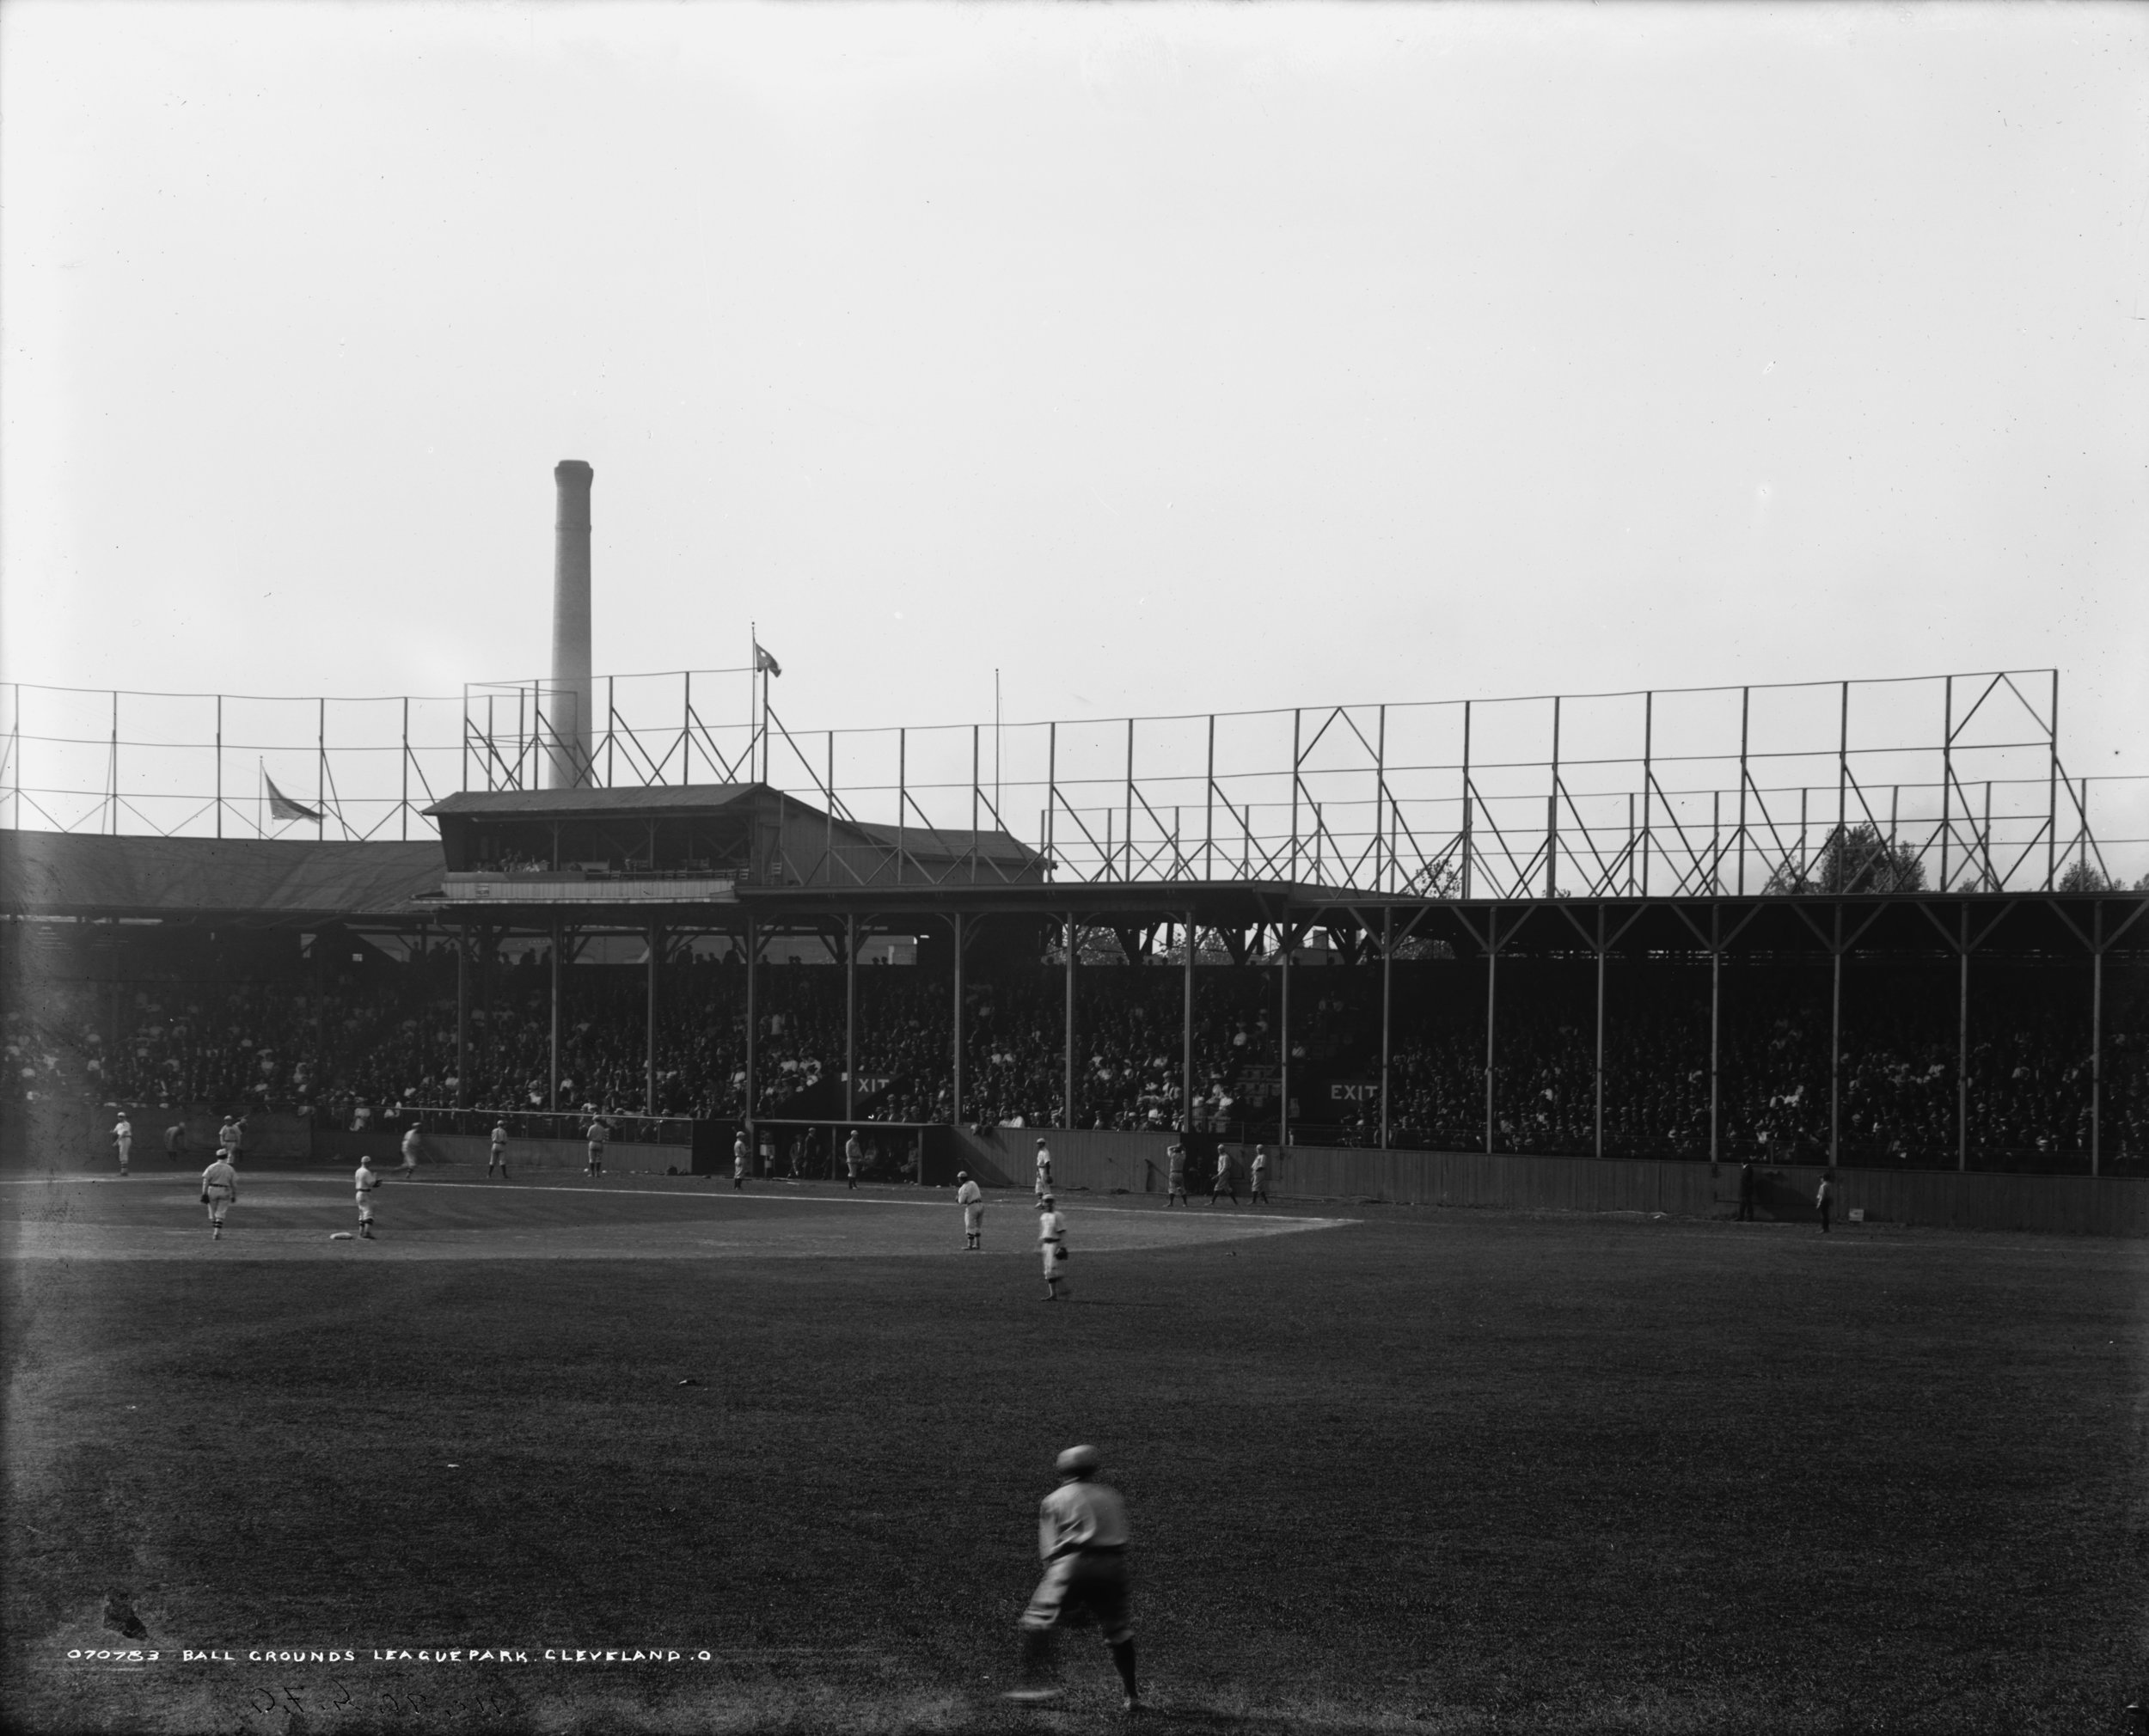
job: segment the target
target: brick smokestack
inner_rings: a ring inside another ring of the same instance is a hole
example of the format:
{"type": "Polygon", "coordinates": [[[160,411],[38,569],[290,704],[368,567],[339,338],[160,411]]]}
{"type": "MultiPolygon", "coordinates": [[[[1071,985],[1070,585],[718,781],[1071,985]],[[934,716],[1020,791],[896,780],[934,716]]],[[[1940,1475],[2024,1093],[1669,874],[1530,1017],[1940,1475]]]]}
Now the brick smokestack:
{"type": "Polygon", "coordinates": [[[591,495],[594,470],[587,462],[566,459],[554,467],[557,499],[551,688],[546,704],[549,734],[547,788],[572,788],[589,783],[593,705],[591,612],[591,495]]]}

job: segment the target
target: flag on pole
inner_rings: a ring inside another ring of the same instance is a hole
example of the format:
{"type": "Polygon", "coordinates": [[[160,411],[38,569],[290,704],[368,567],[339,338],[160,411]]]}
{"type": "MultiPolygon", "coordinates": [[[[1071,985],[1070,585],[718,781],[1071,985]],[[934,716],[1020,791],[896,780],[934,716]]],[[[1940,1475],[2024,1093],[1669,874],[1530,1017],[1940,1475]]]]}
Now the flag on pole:
{"type": "Polygon", "coordinates": [[[782,670],[776,658],[756,641],[754,647],[756,672],[781,676],[782,670]]]}
{"type": "Polygon", "coordinates": [[[273,820],[279,822],[296,821],[319,821],[323,817],[321,812],[285,795],[263,772],[269,798],[271,815],[273,820]]]}

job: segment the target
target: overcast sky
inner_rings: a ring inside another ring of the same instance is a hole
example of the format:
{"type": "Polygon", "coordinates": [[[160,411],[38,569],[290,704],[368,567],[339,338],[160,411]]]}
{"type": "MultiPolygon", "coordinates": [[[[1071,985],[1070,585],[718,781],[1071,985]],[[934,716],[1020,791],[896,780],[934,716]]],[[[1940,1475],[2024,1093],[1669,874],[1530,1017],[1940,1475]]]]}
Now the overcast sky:
{"type": "Polygon", "coordinates": [[[2073,769],[2149,771],[2138,743],[2149,706],[2149,10],[2073,7],[878,7],[11,3],[0,11],[2,674],[28,682],[300,693],[443,692],[547,665],[554,462],[595,465],[596,667],[602,672],[738,664],[756,619],[798,724],[989,718],[995,664],[1018,718],[2059,664],[2073,769]]]}

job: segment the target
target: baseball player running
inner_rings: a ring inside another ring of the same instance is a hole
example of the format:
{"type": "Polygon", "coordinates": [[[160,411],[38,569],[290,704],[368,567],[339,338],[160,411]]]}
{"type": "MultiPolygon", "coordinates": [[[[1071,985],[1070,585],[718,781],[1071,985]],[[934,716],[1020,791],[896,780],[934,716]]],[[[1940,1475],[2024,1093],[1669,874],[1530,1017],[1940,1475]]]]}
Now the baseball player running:
{"type": "Polygon", "coordinates": [[[1186,1186],[1186,1154],[1182,1143],[1175,1142],[1167,1149],[1168,1182],[1166,1205],[1167,1208],[1176,1201],[1183,1207],[1189,1204],[1186,1186]]]}
{"type": "Polygon", "coordinates": [[[200,1199],[206,1207],[213,1239],[220,1239],[227,1210],[238,1196],[236,1172],[221,1152],[202,1173],[200,1199]]]}
{"type": "Polygon", "coordinates": [[[742,1129],[735,1138],[733,1151],[733,1164],[732,1184],[734,1190],[743,1191],[744,1181],[746,1176],[750,1159],[750,1146],[746,1133],[742,1129]]]}
{"type": "Polygon", "coordinates": [[[592,1120],[586,1128],[587,1154],[585,1174],[594,1176],[603,1173],[605,1145],[609,1130],[604,1120],[600,1116],[592,1120]]]}
{"type": "Polygon", "coordinates": [[[131,1122],[123,1111],[112,1131],[117,1146],[119,1174],[123,1177],[127,1175],[133,1132],[131,1122]]]}
{"type": "Polygon", "coordinates": [[[1257,1145],[1252,1162],[1249,1203],[1272,1203],[1269,1197],[1268,1186],[1269,1159],[1264,1146],[1257,1145]]]}
{"type": "Polygon", "coordinates": [[[382,1183],[363,1158],[354,1175],[360,1238],[374,1240],[374,1216],[371,1196],[382,1183]]]}
{"type": "Polygon", "coordinates": [[[1047,1192],[1038,1199],[1036,1208],[1038,1213],[1038,1239],[1048,1302],[1061,1299],[1065,1284],[1057,1268],[1069,1259],[1063,1220],[1056,1210],[1053,1195],[1047,1192]]]}
{"type": "Polygon", "coordinates": [[[1212,1207],[1222,1194],[1228,1193],[1235,1207],[1240,1204],[1236,1187],[1234,1162],[1229,1152],[1220,1146],[1217,1152],[1215,1174],[1209,1194],[1212,1207]]]}
{"type": "Polygon", "coordinates": [[[1126,1562],[1129,1528],[1124,1501],[1116,1490],[1097,1480],[1100,1456],[1093,1446],[1078,1445],[1059,1454],[1055,1466],[1060,1482],[1040,1505],[1038,1539],[1044,1571],[1020,1620],[1022,1685],[1007,1696],[1018,1702],[1039,1703],[1059,1695],[1053,1635],[1057,1628],[1093,1621],[1099,1625],[1124,1689],[1123,1709],[1130,1715],[1139,1709],[1126,1562]]]}
{"type": "Polygon", "coordinates": [[[488,1180],[497,1168],[502,1179],[508,1179],[506,1149],[509,1134],[504,1119],[496,1124],[491,1134],[487,1170],[488,1180]]]}
{"type": "Polygon", "coordinates": [[[1041,1137],[1036,1140],[1036,1159],[1035,1191],[1038,1195],[1044,1196],[1050,1193],[1053,1183],[1051,1155],[1044,1140],[1041,1137]]]}
{"type": "Polygon", "coordinates": [[[404,1134],[401,1142],[402,1171],[407,1177],[414,1171],[417,1166],[420,1140],[420,1126],[414,1119],[404,1134]]]}
{"type": "Polygon", "coordinates": [[[963,1209],[966,1251],[982,1251],[982,1232],[983,1208],[982,1189],[966,1172],[958,1172],[957,1199],[963,1209]]]}

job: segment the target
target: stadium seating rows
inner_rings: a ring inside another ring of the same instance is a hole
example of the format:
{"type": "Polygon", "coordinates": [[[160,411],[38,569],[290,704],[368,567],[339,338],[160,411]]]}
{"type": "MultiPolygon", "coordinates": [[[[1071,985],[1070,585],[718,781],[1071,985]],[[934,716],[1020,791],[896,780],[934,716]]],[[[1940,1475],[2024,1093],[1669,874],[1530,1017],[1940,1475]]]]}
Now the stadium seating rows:
{"type": "MultiPolygon", "coordinates": [[[[453,958],[438,953],[320,983],[300,974],[217,983],[166,981],[103,987],[51,981],[5,1014],[6,1096],[68,1091],[104,1100],[305,1109],[345,1127],[461,1102],[491,1108],[543,1108],[548,1100],[549,973],[534,962],[498,969],[471,1012],[467,1079],[457,1080],[453,958]]],[[[1994,966],[1973,1010],[1968,1141],[1985,1167],[2083,1168],[2088,1142],[2088,1030],[2079,970],[1994,966]]],[[[1946,1162],[1956,1152],[1956,1003],[1950,969],[1912,962],[1860,963],[1846,992],[1841,1117],[1846,1159],[1864,1164],[1946,1162]]],[[[1829,1122],[1827,969],[1787,962],[1726,969],[1720,1080],[1724,1151],[1785,1157],[1823,1151],[1829,1122]]],[[[1605,1040],[1604,1147],[1609,1155],[1708,1154],[1707,971],[1689,963],[1651,963],[1609,973],[1605,1040]]],[[[1595,1131],[1595,974],[1587,961],[1521,961],[1502,967],[1495,1108],[1501,1150],[1587,1153],[1595,1131]]],[[[1472,1150],[1485,1138],[1483,970],[1450,963],[1399,968],[1392,1013],[1391,1143],[1472,1150]]],[[[1080,972],[1077,1119],[1081,1126],[1170,1128],[1180,1118],[1180,971],[1112,966],[1080,972]]],[[[1063,978],[1054,967],[1007,969],[970,984],[965,999],[964,1121],[1052,1126],[1062,1122],[1063,978]]],[[[1332,1144],[1375,1144],[1381,1010],[1378,970],[1340,968],[1294,973],[1292,1067],[1299,1139],[1332,1144]]],[[[858,1116],[884,1122],[945,1122],[953,1113],[950,985],[918,970],[872,967],[860,972],[858,1116]]],[[[1258,967],[1197,971],[1195,1124],[1252,1138],[1276,1123],[1279,973],[1258,967]]],[[[758,984],[757,1109],[762,1116],[831,1119],[842,1116],[845,1006],[843,973],[824,966],[768,966],[758,984]]],[[[667,1115],[735,1116],[744,1108],[745,1006],[743,970],[701,959],[664,973],[658,1018],[658,1109],[667,1115]]],[[[638,1111],[645,1106],[645,975],[633,966],[570,968],[561,1018],[560,1104],[638,1111]]],[[[2103,1148],[2111,1169],[2140,1167],[2149,1152],[2145,999],[2130,976],[2107,1004],[2103,1148]]]]}

